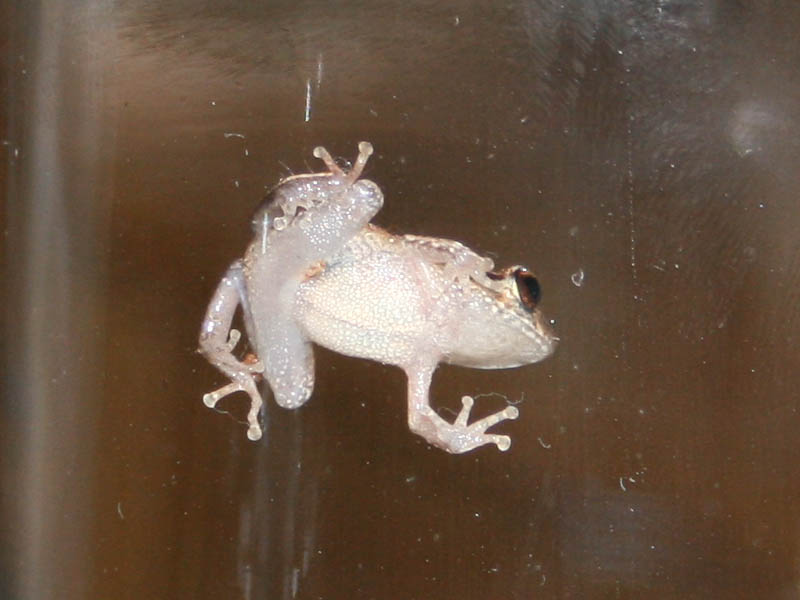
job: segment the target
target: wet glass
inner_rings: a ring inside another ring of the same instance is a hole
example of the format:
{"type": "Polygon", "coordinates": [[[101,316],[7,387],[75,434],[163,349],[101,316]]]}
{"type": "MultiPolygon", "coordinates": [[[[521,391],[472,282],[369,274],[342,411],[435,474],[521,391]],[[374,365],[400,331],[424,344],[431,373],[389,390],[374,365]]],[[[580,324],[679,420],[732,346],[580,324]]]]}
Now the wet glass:
{"type": "Polygon", "coordinates": [[[794,2],[535,0],[507,2],[183,2],[2,2],[2,43],[3,317],[0,597],[13,599],[144,598],[450,599],[531,598],[794,598],[800,593],[798,528],[800,265],[800,5],[794,2]],[[513,439],[505,454],[490,446],[457,457],[431,447],[406,427],[405,377],[399,369],[316,349],[316,389],[306,406],[287,412],[266,397],[266,437],[255,443],[245,437],[246,397],[241,393],[209,411],[200,398],[226,381],[195,350],[204,310],[223,272],[250,242],[250,216],[280,177],[320,169],[310,150],[319,144],[350,160],[360,139],[376,147],[365,174],[380,185],[387,199],[375,222],[394,232],[458,239],[501,265],[526,264],[542,283],[542,308],[562,340],[554,356],[539,364],[495,372],[442,366],[433,378],[432,399],[440,414],[452,419],[464,394],[475,395],[479,417],[514,402],[521,418],[495,427],[513,439]]]}

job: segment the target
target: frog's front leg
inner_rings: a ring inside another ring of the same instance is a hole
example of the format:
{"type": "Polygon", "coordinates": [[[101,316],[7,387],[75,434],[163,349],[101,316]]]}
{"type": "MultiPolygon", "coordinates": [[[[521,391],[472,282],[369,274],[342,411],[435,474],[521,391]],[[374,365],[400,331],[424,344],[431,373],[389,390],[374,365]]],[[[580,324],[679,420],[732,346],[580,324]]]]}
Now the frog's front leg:
{"type": "Polygon", "coordinates": [[[462,408],[454,422],[449,424],[431,408],[429,402],[429,389],[435,365],[405,368],[408,379],[408,420],[411,431],[423,437],[431,444],[452,453],[463,453],[486,444],[495,444],[502,452],[509,449],[511,442],[509,436],[485,433],[487,429],[493,425],[504,420],[516,419],[519,413],[515,407],[509,406],[499,412],[468,425],[469,415],[474,402],[470,396],[462,396],[462,408]]]}
{"type": "Polygon", "coordinates": [[[486,274],[494,270],[494,262],[490,258],[481,256],[459,242],[451,240],[440,239],[423,236],[405,235],[403,240],[418,254],[425,259],[441,264],[445,279],[464,285],[471,279],[479,284],[494,290],[498,285],[486,274]]]}
{"type": "Polygon", "coordinates": [[[246,362],[239,361],[232,353],[241,336],[240,332],[231,325],[237,306],[241,304],[246,307],[246,297],[244,291],[244,278],[241,262],[236,260],[230,267],[218,286],[208,307],[199,338],[200,352],[216,367],[231,379],[231,383],[204,395],[203,400],[207,406],[213,408],[219,400],[230,394],[240,391],[246,392],[250,397],[251,405],[248,415],[248,437],[252,440],[260,439],[262,432],[258,420],[259,412],[262,405],[262,398],[256,386],[256,379],[265,370],[262,361],[246,362]]]}

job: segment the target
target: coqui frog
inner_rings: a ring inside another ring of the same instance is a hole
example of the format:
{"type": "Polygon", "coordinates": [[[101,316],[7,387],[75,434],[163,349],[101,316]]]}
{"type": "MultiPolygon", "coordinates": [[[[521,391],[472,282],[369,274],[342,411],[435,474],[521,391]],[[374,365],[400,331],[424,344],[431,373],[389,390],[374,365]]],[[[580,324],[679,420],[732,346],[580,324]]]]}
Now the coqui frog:
{"type": "Polygon", "coordinates": [[[279,406],[296,409],[309,399],[314,385],[313,342],[348,356],[365,358],[401,367],[408,378],[408,421],[411,431],[450,453],[462,453],[489,443],[507,451],[512,441],[505,435],[487,433],[488,427],[519,416],[514,405],[469,424],[473,398],[464,395],[460,412],[452,423],[441,417],[429,404],[429,386],[439,362],[484,369],[510,368],[541,361],[553,353],[557,341],[539,309],[540,287],[534,275],[522,265],[495,271],[492,259],[480,256],[457,241],[410,235],[394,235],[370,223],[383,204],[383,193],[376,183],[360,177],[373,148],[368,142],[360,142],[358,158],[350,171],[342,169],[324,148],[316,147],[313,156],[323,160],[328,172],[294,175],[281,181],[257,211],[252,222],[254,237],[243,257],[232,264],[216,289],[207,311],[200,335],[200,352],[230,379],[230,383],[204,396],[204,403],[211,408],[226,395],[243,390],[250,396],[247,437],[253,441],[262,437],[259,416],[263,401],[256,382],[265,378],[279,406]],[[240,361],[233,353],[242,334],[230,326],[238,306],[242,307],[245,330],[254,354],[240,361]]]}

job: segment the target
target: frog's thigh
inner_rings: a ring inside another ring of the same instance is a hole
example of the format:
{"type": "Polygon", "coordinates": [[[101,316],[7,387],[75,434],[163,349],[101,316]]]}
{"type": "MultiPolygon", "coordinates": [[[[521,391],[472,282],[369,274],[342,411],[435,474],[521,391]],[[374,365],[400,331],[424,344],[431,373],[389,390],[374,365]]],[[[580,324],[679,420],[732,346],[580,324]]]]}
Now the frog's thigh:
{"type": "Polygon", "coordinates": [[[314,383],[314,363],[312,345],[295,322],[288,318],[274,320],[266,324],[268,328],[263,338],[265,370],[264,374],[273,392],[276,403],[285,408],[296,408],[306,402],[313,391],[314,383]]]}

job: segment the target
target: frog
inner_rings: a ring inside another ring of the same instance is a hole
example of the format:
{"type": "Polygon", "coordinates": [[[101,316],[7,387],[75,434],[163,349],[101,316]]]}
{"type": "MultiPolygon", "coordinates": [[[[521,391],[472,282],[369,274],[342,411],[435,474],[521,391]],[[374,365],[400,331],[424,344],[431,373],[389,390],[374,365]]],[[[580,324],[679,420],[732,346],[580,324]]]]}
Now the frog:
{"type": "Polygon", "coordinates": [[[511,402],[500,412],[469,422],[475,399],[466,394],[452,423],[431,407],[429,392],[434,372],[441,363],[480,369],[508,369],[542,361],[553,353],[559,340],[539,308],[541,288],[536,276],[521,264],[496,270],[493,259],[480,255],[458,241],[425,236],[392,233],[370,222],[384,205],[382,188],[361,176],[374,147],[368,142],[360,142],[353,168],[342,168],[322,145],[315,148],[312,155],[325,163],[326,171],[291,175],[281,180],[257,209],[252,220],[253,237],[243,256],[232,263],[217,286],[204,317],[199,338],[199,352],[230,380],[227,384],[203,396],[204,404],[213,409],[221,399],[240,391],[250,396],[246,437],[255,441],[263,436],[259,418],[264,404],[258,385],[265,380],[277,405],[295,410],[311,398],[315,379],[313,343],[345,355],[400,367],[407,376],[408,428],[433,446],[457,455],[493,443],[501,452],[511,448],[510,436],[486,431],[502,421],[518,419],[519,411],[511,402]],[[241,359],[236,356],[242,333],[231,325],[239,308],[251,351],[241,359]]]}

